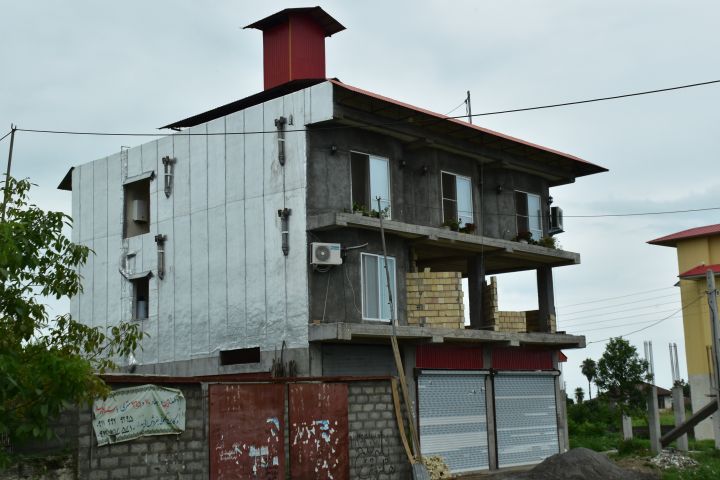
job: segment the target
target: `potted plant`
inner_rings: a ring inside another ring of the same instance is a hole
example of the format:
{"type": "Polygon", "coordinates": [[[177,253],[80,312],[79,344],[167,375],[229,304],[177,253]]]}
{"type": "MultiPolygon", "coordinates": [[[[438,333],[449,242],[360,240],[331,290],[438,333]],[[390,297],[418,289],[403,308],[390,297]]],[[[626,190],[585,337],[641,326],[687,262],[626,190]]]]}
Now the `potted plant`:
{"type": "Polygon", "coordinates": [[[368,216],[367,206],[357,203],[358,202],[353,202],[353,213],[357,214],[358,215],[368,216]]]}
{"type": "Polygon", "coordinates": [[[541,246],[548,248],[555,249],[561,249],[560,245],[558,241],[555,237],[549,236],[543,236],[537,243],[541,246]]]}
{"type": "Polygon", "coordinates": [[[515,241],[517,241],[521,243],[529,243],[532,239],[532,233],[528,231],[520,231],[522,232],[518,232],[517,236],[515,237],[515,241]]]}
{"type": "Polygon", "coordinates": [[[460,227],[460,220],[454,219],[448,219],[443,222],[442,226],[456,232],[459,231],[460,227]]]}
{"type": "Polygon", "coordinates": [[[476,229],[476,225],[473,223],[465,223],[464,226],[459,229],[460,232],[469,234],[474,233],[476,229]]]}

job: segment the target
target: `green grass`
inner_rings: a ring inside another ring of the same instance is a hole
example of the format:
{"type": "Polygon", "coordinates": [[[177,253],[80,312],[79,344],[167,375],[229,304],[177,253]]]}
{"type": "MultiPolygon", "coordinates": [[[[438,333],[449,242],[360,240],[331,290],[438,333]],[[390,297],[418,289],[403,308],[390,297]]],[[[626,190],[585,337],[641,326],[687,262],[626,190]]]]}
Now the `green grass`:
{"type": "Polygon", "coordinates": [[[691,442],[690,449],[695,448],[699,450],[690,455],[701,464],[697,467],[683,470],[669,469],[663,472],[662,479],[665,480],[715,480],[720,478],[720,451],[714,449],[714,441],[704,441],[700,442],[691,442]]]}
{"type": "MultiPolygon", "coordinates": [[[[675,425],[674,414],[672,410],[660,410],[660,425],[675,425]]],[[[632,425],[636,427],[641,426],[648,426],[646,415],[641,417],[632,417],[632,425]]],[[[686,412],[686,419],[690,417],[692,413],[689,409],[686,412]]]]}

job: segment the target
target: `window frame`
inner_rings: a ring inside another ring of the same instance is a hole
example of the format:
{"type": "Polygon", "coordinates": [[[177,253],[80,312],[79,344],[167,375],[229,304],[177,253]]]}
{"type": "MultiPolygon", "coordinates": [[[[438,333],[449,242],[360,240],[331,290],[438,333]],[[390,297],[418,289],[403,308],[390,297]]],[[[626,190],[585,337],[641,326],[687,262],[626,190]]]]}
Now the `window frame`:
{"type": "MultiPolygon", "coordinates": [[[[385,280],[384,268],[380,268],[379,261],[385,259],[383,255],[362,252],[360,258],[360,265],[359,263],[361,282],[360,281],[361,295],[361,316],[362,320],[388,323],[392,323],[392,318],[385,319],[383,318],[373,318],[366,315],[365,292],[366,288],[365,279],[365,258],[370,257],[374,258],[378,265],[378,301],[380,303],[382,297],[380,289],[385,280]]],[[[392,267],[391,276],[393,296],[393,318],[397,319],[398,306],[397,291],[397,261],[395,257],[387,256],[388,262],[392,259],[392,267]]],[[[378,302],[378,312],[382,313],[382,307],[378,302]]]]}
{"type": "Polygon", "coordinates": [[[350,164],[349,172],[350,174],[350,203],[351,211],[354,202],[353,187],[354,183],[353,178],[352,154],[366,156],[366,171],[367,175],[365,188],[366,192],[366,200],[365,207],[371,212],[374,208],[375,198],[370,198],[372,195],[372,176],[370,170],[370,165],[371,157],[385,161],[386,165],[386,171],[388,190],[387,194],[388,214],[383,218],[392,219],[392,207],[393,203],[392,196],[392,185],[391,162],[390,158],[379,155],[372,154],[356,150],[350,150],[349,154],[350,164]]]}
{"type": "Polygon", "coordinates": [[[458,190],[457,185],[458,177],[467,180],[470,186],[470,209],[471,207],[470,217],[472,221],[468,222],[461,222],[460,226],[461,228],[470,223],[475,224],[475,215],[473,199],[474,196],[473,189],[472,177],[455,173],[449,171],[441,170],[440,175],[441,210],[443,223],[447,221],[444,205],[446,199],[450,201],[454,201],[456,206],[455,210],[458,217],[452,220],[460,220],[458,205],[458,190]],[[443,184],[443,174],[452,175],[455,179],[455,200],[445,196],[443,184]]]}
{"type": "Polygon", "coordinates": [[[514,201],[515,205],[516,228],[518,236],[521,232],[518,221],[521,216],[527,220],[527,231],[533,234],[533,240],[540,240],[544,235],[544,227],[542,207],[542,195],[521,190],[515,190],[514,201]],[[538,238],[535,238],[533,230],[530,225],[530,208],[529,199],[531,196],[537,198],[539,207],[538,218],[540,226],[538,238]],[[522,215],[518,212],[517,197],[518,192],[525,196],[525,206],[527,211],[527,215],[522,215]]]}

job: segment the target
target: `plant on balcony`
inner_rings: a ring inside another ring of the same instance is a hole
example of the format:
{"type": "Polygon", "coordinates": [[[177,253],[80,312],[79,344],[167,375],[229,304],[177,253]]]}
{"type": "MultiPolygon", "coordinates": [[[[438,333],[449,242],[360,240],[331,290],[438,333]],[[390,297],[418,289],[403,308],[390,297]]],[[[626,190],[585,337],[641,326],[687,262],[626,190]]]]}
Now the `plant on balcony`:
{"type": "Polygon", "coordinates": [[[459,230],[461,233],[465,233],[469,234],[474,233],[476,229],[476,225],[473,223],[465,223],[459,230]]]}
{"type": "Polygon", "coordinates": [[[529,243],[533,242],[532,233],[529,231],[522,231],[517,233],[517,235],[514,240],[520,242],[525,243],[529,243]]]}
{"type": "Polygon", "coordinates": [[[456,232],[460,230],[460,225],[461,223],[459,219],[449,219],[444,221],[442,225],[443,227],[447,227],[451,230],[456,232]]]}
{"type": "Polygon", "coordinates": [[[369,213],[366,206],[358,203],[357,202],[353,202],[353,213],[358,214],[360,214],[364,216],[369,216],[369,213]]]}
{"type": "Polygon", "coordinates": [[[381,214],[383,219],[389,218],[389,215],[390,207],[386,207],[379,212],[377,210],[373,209],[370,211],[369,216],[373,218],[380,218],[381,214]]]}
{"type": "Polygon", "coordinates": [[[561,249],[561,246],[558,241],[555,237],[548,236],[544,236],[536,243],[539,245],[547,248],[556,249],[561,249]]]}

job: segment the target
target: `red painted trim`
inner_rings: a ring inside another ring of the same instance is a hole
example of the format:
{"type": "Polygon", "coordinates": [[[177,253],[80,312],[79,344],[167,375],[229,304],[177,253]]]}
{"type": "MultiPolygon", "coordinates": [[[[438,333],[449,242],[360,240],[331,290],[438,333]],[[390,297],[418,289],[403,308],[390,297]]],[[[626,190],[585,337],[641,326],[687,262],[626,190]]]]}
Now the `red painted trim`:
{"type": "Polygon", "coordinates": [[[477,370],[483,368],[483,355],[481,347],[471,346],[434,345],[428,344],[416,346],[416,368],[441,369],[464,370],[477,370]]]}
{"type": "Polygon", "coordinates": [[[514,347],[508,347],[504,348],[494,348],[492,354],[492,368],[496,370],[553,370],[552,351],[514,347]]]}

